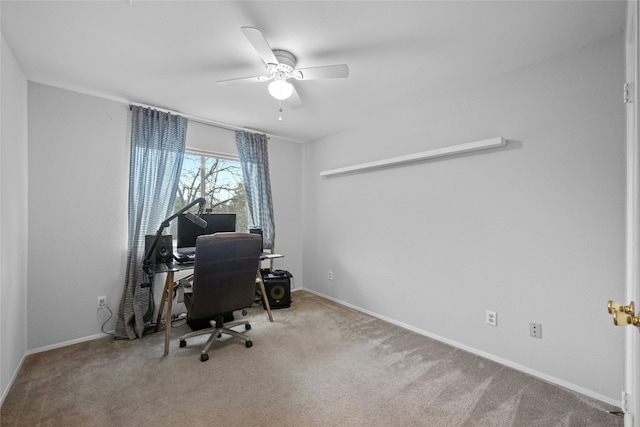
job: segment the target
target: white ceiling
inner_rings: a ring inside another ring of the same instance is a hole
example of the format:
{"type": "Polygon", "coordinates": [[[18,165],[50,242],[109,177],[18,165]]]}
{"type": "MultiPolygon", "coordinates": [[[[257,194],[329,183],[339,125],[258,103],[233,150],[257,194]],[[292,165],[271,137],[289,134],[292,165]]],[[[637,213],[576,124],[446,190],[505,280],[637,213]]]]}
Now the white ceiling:
{"type": "Polygon", "coordinates": [[[447,93],[623,32],[626,6],[624,1],[227,1],[19,1],[1,0],[1,31],[29,80],[127,102],[137,102],[237,126],[244,127],[302,142],[312,140],[339,131],[350,123],[378,116],[391,109],[415,104],[447,93]],[[287,49],[297,56],[299,68],[346,63],[350,68],[349,78],[295,82],[305,107],[292,111],[285,103],[282,123],[278,121],[278,102],[267,94],[266,82],[230,87],[216,85],[217,80],[264,74],[264,64],[240,30],[241,25],[260,28],[273,49],[287,49]]]}

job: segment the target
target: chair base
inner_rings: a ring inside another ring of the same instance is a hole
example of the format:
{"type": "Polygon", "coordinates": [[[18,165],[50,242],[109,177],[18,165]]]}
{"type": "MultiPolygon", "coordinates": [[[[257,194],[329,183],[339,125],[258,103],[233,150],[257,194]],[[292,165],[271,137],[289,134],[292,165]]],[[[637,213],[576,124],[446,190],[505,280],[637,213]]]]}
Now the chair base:
{"type": "Polygon", "coordinates": [[[222,333],[236,337],[245,341],[245,345],[248,349],[253,345],[252,341],[246,336],[238,332],[231,329],[232,328],[240,325],[244,325],[246,330],[250,330],[251,326],[248,321],[239,321],[233,322],[217,327],[215,321],[211,321],[210,323],[212,327],[195,331],[182,336],[179,338],[180,342],[180,347],[186,347],[186,339],[202,335],[211,334],[211,335],[201,352],[201,356],[200,358],[202,362],[207,361],[209,358],[208,353],[215,340],[220,337],[222,333]]]}
{"type": "MultiPolygon", "coordinates": [[[[208,329],[212,327],[211,322],[216,322],[216,316],[214,316],[203,318],[193,319],[188,314],[187,319],[187,323],[192,331],[198,331],[204,329],[208,329]]],[[[233,312],[224,315],[223,320],[225,324],[233,322],[235,319],[233,312]]]]}

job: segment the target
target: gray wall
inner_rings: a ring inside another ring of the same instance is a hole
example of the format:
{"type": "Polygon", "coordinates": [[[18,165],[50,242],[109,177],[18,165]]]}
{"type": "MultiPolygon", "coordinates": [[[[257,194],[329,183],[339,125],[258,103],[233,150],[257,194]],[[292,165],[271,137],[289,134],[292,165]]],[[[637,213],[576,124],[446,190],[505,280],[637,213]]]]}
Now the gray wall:
{"type": "Polygon", "coordinates": [[[461,85],[439,99],[421,102],[418,92],[412,105],[385,111],[342,132],[304,146],[304,251],[305,287],[445,341],[610,402],[619,402],[623,376],[623,333],[613,327],[605,306],[608,299],[624,295],[624,108],[621,98],[624,58],[621,36],[472,87],[461,85]],[[320,171],[493,137],[502,136],[511,141],[506,148],[404,166],[320,179],[320,171]],[[543,324],[543,340],[529,338],[529,321],[543,324]],[[485,325],[485,310],[498,312],[498,327],[485,325]],[[334,281],[327,280],[327,271],[333,270],[334,281]]]}
{"type": "MultiPolygon", "coordinates": [[[[274,139],[270,145],[278,250],[288,255],[276,267],[292,270],[299,287],[304,287],[361,308],[411,328],[608,401],[618,402],[622,385],[622,333],[612,328],[605,301],[623,295],[623,261],[624,111],[620,99],[623,65],[623,41],[615,38],[554,60],[508,74],[480,86],[464,87],[432,102],[421,102],[418,93],[411,107],[392,109],[331,137],[303,146],[274,139]],[[496,136],[501,135],[512,141],[506,149],[327,179],[318,177],[323,170],[496,136]],[[528,337],[529,321],[543,323],[543,340],[528,337]],[[484,324],[486,309],[498,311],[498,328],[484,324]],[[326,279],[327,270],[335,272],[332,283],[326,279]]],[[[101,335],[95,297],[106,294],[115,313],[120,299],[126,253],[126,211],[129,137],[127,108],[124,104],[33,83],[28,84],[28,176],[26,152],[25,78],[2,44],[2,152],[0,231],[2,235],[0,321],[1,382],[3,394],[25,353],[101,335]],[[23,265],[26,256],[24,212],[28,212],[28,265],[23,265]],[[18,251],[14,258],[4,258],[8,251],[18,251]],[[28,274],[28,296],[24,286],[28,274]]]]}
{"type": "MultiPolygon", "coordinates": [[[[29,82],[29,214],[28,351],[37,351],[95,337],[101,335],[100,325],[107,317],[97,312],[97,296],[105,295],[115,315],[120,302],[126,267],[130,116],[128,106],[122,103],[36,83],[29,82]]],[[[290,269],[295,276],[302,276],[301,239],[301,144],[274,139],[269,142],[278,249],[287,257],[276,263],[275,268],[290,269]]],[[[233,132],[223,130],[217,146],[215,139],[200,147],[225,152],[235,150],[233,132]]],[[[200,125],[194,133],[206,136],[217,128],[200,125]]],[[[104,328],[108,331],[115,329],[115,316],[104,328]]],[[[160,295],[163,281],[160,277],[156,291],[160,295]]]]}
{"type": "MultiPolygon", "coordinates": [[[[49,86],[29,82],[29,183],[28,350],[34,350],[100,335],[100,324],[108,317],[97,311],[97,296],[106,296],[109,305],[116,314],[121,295],[126,266],[129,140],[128,135],[128,107],[124,104],[49,86]]],[[[105,329],[114,330],[115,319],[105,329]]]]}
{"type": "Polygon", "coordinates": [[[1,96],[0,115],[1,119],[0,152],[0,393],[3,401],[10,384],[23,360],[27,341],[27,217],[28,213],[27,192],[28,177],[27,171],[27,81],[11,50],[2,36],[0,52],[1,76],[0,90],[1,96]]]}

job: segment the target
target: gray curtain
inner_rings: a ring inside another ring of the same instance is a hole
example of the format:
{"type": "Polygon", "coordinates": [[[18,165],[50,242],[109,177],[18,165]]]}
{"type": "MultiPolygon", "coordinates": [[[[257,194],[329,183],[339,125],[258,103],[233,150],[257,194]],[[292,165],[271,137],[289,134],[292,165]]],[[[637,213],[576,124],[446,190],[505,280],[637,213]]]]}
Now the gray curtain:
{"type": "Polygon", "coordinates": [[[115,334],[116,338],[134,339],[143,335],[146,326],[153,317],[154,304],[153,295],[153,282],[148,286],[140,286],[148,280],[142,269],[142,263],[144,256],[145,235],[155,235],[162,222],[172,214],[184,156],[187,125],[187,118],[142,107],[132,106],[131,152],[130,156],[128,226],[128,256],[125,283],[119,309],[115,334]]]}
{"type": "Polygon", "coordinates": [[[258,227],[263,230],[263,249],[273,249],[275,236],[274,217],[272,203],[268,155],[267,139],[266,135],[255,134],[244,131],[236,131],[236,139],[243,175],[244,185],[247,199],[249,222],[249,227],[258,227]]]}

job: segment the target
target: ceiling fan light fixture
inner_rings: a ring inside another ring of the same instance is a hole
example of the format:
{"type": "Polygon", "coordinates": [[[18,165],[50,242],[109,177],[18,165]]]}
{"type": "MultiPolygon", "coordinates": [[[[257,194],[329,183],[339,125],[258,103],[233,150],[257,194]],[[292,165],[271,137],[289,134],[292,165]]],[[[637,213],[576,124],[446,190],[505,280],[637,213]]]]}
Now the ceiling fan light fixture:
{"type": "Polygon", "coordinates": [[[293,85],[285,80],[283,79],[277,79],[273,81],[268,85],[268,91],[275,99],[280,100],[284,100],[288,98],[292,95],[293,91],[293,85]]]}

